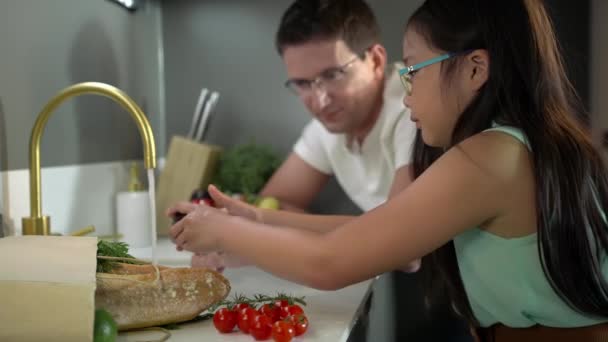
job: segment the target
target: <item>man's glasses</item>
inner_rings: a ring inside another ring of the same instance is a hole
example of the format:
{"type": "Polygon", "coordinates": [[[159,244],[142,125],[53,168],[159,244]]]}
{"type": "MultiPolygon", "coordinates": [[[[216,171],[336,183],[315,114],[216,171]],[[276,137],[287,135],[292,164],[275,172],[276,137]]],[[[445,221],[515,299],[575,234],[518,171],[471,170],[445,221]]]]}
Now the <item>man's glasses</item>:
{"type": "Polygon", "coordinates": [[[326,90],[333,89],[340,85],[345,78],[348,68],[361,56],[356,56],[347,62],[339,66],[331,68],[325,70],[315,78],[311,80],[303,79],[290,79],[285,82],[285,86],[295,94],[299,96],[310,94],[313,88],[313,85],[317,87],[322,87],[326,90]]]}
{"type": "Polygon", "coordinates": [[[400,79],[405,89],[407,97],[412,94],[412,77],[415,73],[417,71],[425,67],[429,66],[433,64],[438,63],[458,55],[457,53],[446,53],[446,54],[435,57],[420,63],[405,67],[399,70],[400,79]]]}

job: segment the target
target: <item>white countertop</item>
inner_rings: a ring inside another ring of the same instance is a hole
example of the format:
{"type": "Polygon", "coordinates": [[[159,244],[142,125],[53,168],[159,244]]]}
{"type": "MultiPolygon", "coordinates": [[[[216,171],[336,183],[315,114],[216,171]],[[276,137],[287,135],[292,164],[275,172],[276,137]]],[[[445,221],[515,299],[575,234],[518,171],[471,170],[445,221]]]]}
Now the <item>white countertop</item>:
{"type": "MultiPolygon", "coordinates": [[[[158,263],[167,266],[189,266],[192,253],[185,251],[177,251],[174,244],[167,238],[159,238],[157,243],[156,256],[158,263]]],[[[144,260],[151,261],[152,247],[136,248],[131,247],[128,252],[136,258],[144,260]]]]}
{"type": "MultiPolygon", "coordinates": [[[[251,296],[255,294],[275,295],[280,292],[299,297],[304,296],[307,303],[304,310],[310,322],[309,331],[293,341],[346,341],[359,313],[360,308],[370,289],[371,280],[356,284],[337,291],[319,291],[278,278],[255,267],[243,267],[241,268],[227,269],[224,273],[225,277],[231,282],[232,290],[229,299],[235,293],[251,296]]],[[[253,337],[242,333],[237,329],[231,334],[221,334],[215,329],[211,320],[202,321],[180,325],[180,329],[170,331],[172,335],[170,342],[203,341],[254,341],[253,337]]],[[[161,239],[158,244],[157,251],[158,264],[173,266],[185,266],[189,264],[191,254],[187,252],[176,252],[172,243],[166,239],[161,239]]],[[[129,332],[119,334],[118,341],[140,341],[160,337],[163,333],[155,332],[129,332]]],[[[130,253],[134,256],[143,259],[150,259],[150,248],[145,249],[131,249],[130,253]]]]}

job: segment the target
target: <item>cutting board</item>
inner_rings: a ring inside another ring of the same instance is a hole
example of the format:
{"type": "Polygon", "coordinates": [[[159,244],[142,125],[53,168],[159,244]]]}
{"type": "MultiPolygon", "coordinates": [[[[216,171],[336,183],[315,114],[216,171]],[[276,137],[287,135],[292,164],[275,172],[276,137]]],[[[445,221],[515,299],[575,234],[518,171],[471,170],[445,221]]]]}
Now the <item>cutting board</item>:
{"type": "Polygon", "coordinates": [[[97,237],[47,236],[12,236],[0,239],[0,341],[16,341],[75,342],[92,341],[95,305],[97,237]]]}

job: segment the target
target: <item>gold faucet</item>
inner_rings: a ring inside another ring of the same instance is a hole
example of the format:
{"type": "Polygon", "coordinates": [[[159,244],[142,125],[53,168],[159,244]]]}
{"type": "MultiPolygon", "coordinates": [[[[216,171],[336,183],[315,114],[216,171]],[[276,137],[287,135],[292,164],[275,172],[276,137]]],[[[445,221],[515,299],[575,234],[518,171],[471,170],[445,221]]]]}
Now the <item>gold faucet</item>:
{"type": "Polygon", "coordinates": [[[41,209],[40,155],[40,141],[49,117],[56,108],[67,99],[84,94],[95,94],[105,96],[115,101],[130,113],[138,128],[144,147],[144,167],[151,170],[156,167],[155,152],[155,144],[152,129],[144,113],[134,101],[125,93],[119,89],[107,84],[95,82],[86,82],[73,85],[64,89],[48,102],[39,114],[32,131],[30,143],[29,159],[30,177],[30,217],[22,217],[22,229],[23,235],[50,235],[50,216],[42,216],[41,209]]]}

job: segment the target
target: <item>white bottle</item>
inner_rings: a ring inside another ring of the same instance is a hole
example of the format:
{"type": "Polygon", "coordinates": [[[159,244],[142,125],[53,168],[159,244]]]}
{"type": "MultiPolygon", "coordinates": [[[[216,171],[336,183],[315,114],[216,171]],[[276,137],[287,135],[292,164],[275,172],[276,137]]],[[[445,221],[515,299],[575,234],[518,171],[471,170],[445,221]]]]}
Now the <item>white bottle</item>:
{"type": "Polygon", "coordinates": [[[118,193],[116,200],[116,221],[117,233],[123,237],[120,240],[127,243],[131,247],[150,247],[152,243],[152,232],[149,197],[148,192],[144,190],[138,174],[137,163],[132,163],[130,170],[130,177],[128,191],[118,193]]]}

